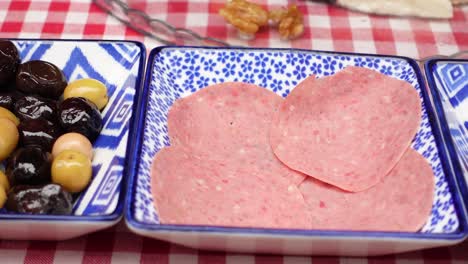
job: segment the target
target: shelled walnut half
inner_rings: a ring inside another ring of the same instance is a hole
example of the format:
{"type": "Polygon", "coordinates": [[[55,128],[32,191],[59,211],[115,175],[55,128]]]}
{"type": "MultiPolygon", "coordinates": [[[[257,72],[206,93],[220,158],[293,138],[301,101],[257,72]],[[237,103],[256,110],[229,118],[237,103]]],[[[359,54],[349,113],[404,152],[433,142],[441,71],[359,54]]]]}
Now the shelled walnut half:
{"type": "Polygon", "coordinates": [[[269,12],[269,18],[273,25],[277,25],[278,27],[280,36],[285,39],[294,39],[298,37],[303,34],[304,30],[303,17],[302,13],[299,11],[296,5],[293,5],[286,9],[273,10],[269,12]]]}
{"type": "Polygon", "coordinates": [[[225,7],[219,10],[219,14],[227,20],[231,24],[239,30],[240,37],[247,39],[252,39],[260,27],[268,24],[268,12],[259,5],[243,0],[232,0],[227,3],[225,7]]]}

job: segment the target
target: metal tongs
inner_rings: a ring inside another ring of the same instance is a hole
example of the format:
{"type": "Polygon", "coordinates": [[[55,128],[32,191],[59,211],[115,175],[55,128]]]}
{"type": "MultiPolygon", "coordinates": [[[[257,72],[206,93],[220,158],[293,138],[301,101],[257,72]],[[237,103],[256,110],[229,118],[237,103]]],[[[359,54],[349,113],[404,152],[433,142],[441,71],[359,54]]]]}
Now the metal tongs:
{"type": "Polygon", "coordinates": [[[204,46],[218,46],[223,47],[230,46],[229,44],[219,39],[208,37],[204,37],[189,29],[175,27],[160,19],[150,17],[148,14],[140,10],[129,7],[126,3],[120,0],[93,0],[93,2],[106,12],[142,35],[149,37],[166,45],[181,45],[204,46]]]}

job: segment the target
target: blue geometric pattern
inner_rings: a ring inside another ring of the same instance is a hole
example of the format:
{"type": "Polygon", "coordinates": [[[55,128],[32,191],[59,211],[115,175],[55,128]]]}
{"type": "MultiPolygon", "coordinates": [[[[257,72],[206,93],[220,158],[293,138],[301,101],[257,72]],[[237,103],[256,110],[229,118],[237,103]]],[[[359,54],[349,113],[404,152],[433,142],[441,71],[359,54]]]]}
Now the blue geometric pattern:
{"type": "Polygon", "coordinates": [[[467,167],[468,164],[468,130],[465,122],[465,126],[462,125],[457,123],[459,121],[455,120],[449,120],[452,121],[449,126],[450,128],[450,132],[458,151],[460,153],[459,157],[460,156],[467,167]]]}
{"type": "Polygon", "coordinates": [[[435,69],[433,72],[436,81],[436,85],[441,96],[441,99],[453,141],[458,152],[459,156],[462,160],[465,171],[468,171],[468,117],[467,113],[468,107],[468,61],[462,62],[444,62],[442,61],[435,64],[435,69]]]}
{"type": "Polygon", "coordinates": [[[18,41],[15,43],[18,49],[21,59],[27,61],[32,60],[32,58],[41,58],[46,51],[51,48],[52,44],[51,43],[47,43],[43,41],[36,42],[26,41],[18,41]]]}
{"type": "Polygon", "coordinates": [[[453,63],[447,63],[445,64],[438,64],[436,71],[442,81],[443,82],[442,91],[454,108],[461,104],[464,100],[468,98],[468,63],[461,64],[453,63]]]}
{"type": "Polygon", "coordinates": [[[83,215],[94,215],[98,212],[106,212],[111,205],[116,207],[116,204],[111,203],[116,200],[117,200],[120,193],[120,188],[122,179],[123,169],[122,165],[125,161],[125,157],[114,156],[110,164],[105,167],[103,166],[99,166],[99,171],[104,173],[102,180],[99,185],[96,185],[97,189],[93,191],[91,201],[83,210],[83,215]]]}
{"type": "MultiPolygon", "coordinates": [[[[83,53],[83,52],[80,48],[76,47],[72,51],[69,57],[70,58],[62,70],[66,73],[68,79],[72,79],[91,78],[99,80],[104,79],[98,72],[97,69],[93,68],[87,58],[83,53]]],[[[114,93],[111,90],[110,93],[114,93]]],[[[93,58],[88,58],[91,59],[93,58]]]]}
{"type": "Polygon", "coordinates": [[[88,41],[15,41],[23,61],[40,59],[52,62],[62,69],[69,82],[81,78],[94,78],[104,83],[108,89],[109,102],[102,113],[104,127],[100,135],[94,144],[93,173],[93,180],[90,185],[80,196],[74,204],[74,215],[96,215],[100,216],[112,214],[116,208],[123,176],[129,128],[129,121],[132,114],[132,106],[134,101],[137,78],[140,73],[140,57],[143,51],[137,44],[126,42],[88,41]]]}
{"type": "MultiPolygon", "coordinates": [[[[405,59],[367,56],[332,54],[308,51],[280,50],[208,49],[204,48],[165,48],[156,54],[153,65],[148,65],[151,69],[151,82],[149,88],[149,95],[140,161],[133,202],[133,217],[140,222],[150,224],[159,224],[157,213],[152,203],[150,180],[150,171],[153,155],[162,148],[169,145],[167,126],[167,114],[170,107],[177,98],[184,97],[208,85],[230,81],[239,81],[257,84],[282,96],[286,97],[295,86],[309,75],[313,74],[319,77],[331,75],[349,65],[359,66],[377,70],[385,74],[408,82],[414,86],[423,101],[419,84],[415,70],[405,59]]],[[[451,194],[442,167],[435,141],[424,104],[422,104],[422,123],[412,143],[412,147],[422,154],[431,165],[435,176],[436,187],[432,213],[421,232],[428,233],[448,233],[456,231],[459,226],[459,220],[454,208],[451,194]]]]}
{"type": "Polygon", "coordinates": [[[113,58],[126,68],[131,68],[131,66],[135,64],[139,60],[140,50],[138,46],[132,46],[125,43],[99,43],[100,47],[106,52],[110,54],[113,58]]]}

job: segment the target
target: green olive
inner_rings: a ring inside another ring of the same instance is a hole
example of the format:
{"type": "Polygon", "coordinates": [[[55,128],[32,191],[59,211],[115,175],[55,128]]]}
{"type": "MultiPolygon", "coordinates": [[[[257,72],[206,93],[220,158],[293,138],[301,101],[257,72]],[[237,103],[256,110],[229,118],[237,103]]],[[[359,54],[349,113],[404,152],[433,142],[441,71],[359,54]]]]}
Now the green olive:
{"type": "Polygon", "coordinates": [[[78,151],[72,150],[65,150],[58,154],[55,158],[52,163],[51,172],[52,182],[60,185],[69,192],[74,193],[80,192],[85,189],[88,185],[91,179],[92,173],[92,165],[90,159],[84,154],[78,151]]]}
{"type": "Polygon", "coordinates": [[[1,161],[7,158],[13,151],[16,147],[18,143],[19,137],[19,133],[16,125],[10,120],[6,118],[2,117],[0,117],[0,161],[1,161]]]}
{"type": "Polygon", "coordinates": [[[0,107],[0,117],[9,119],[10,120],[17,126],[18,126],[20,122],[18,118],[10,111],[6,108],[2,107],[0,107]]]}
{"type": "Polygon", "coordinates": [[[101,82],[95,79],[87,78],[79,79],[72,82],[68,84],[64,91],[63,97],[66,99],[73,97],[83,97],[91,101],[97,106],[100,111],[105,107],[109,100],[107,92],[107,87],[101,82]]]}
{"type": "Polygon", "coordinates": [[[0,171],[0,189],[4,189],[7,193],[9,191],[10,187],[9,181],[6,175],[3,171],[0,171]]]}
{"type": "Polygon", "coordinates": [[[52,149],[52,156],[55,157],[59,155],[62,151],[67,150],[75,150],[84,154],[92,161],[93,155],[93,147],[91,143],[88,138],[79,133],[69,132],[71,133],[66,133],[60,136],[55,142],[52,149]]]}
{"type": "Polygon", "coordinates": [[[4,188],[0,188],[0,208],[3,208],[7,199],[7,194],[4,188]]]}

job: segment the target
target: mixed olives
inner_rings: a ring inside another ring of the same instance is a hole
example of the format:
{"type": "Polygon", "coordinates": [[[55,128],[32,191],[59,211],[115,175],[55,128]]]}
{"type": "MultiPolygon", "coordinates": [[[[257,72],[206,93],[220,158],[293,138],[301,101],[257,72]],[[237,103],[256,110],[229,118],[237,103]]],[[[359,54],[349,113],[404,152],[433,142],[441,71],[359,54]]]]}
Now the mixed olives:
{"type": "Polygon", "coordinates": [[[52,100],[31,95],[27,95],[22,97],[15,101],[14,106],[14,111],[17,116],[22,120],[43,118],[52,121],[56,120],[57,108],[57,102],[52,100]]]}
{"type": "Polygon", "coordinates": [[[28,94],[36,94],[47,98],[58,99],[62,95],[64,90],[67,85],[67,81],[62,71],[56,65],[45,61],[35,60],[21,63],[16,74],[16,87],[18,90],[28,94]]]}
{"type": "Polygon", "coordinates": [[[72,150],[65,150],[55,157],[53,162],[52,167],[51,173],[53,182],[60,184],[69,192],[74,193],[79,192],[85,188],[89,183],[91,179],[92,173],[91,166],[91,162],[89,158],[84,154],[78,151],[72,150]]]}
{"type": "Polygon", "coordinates": [[[62,132],[61,128],[56,124],[42,118],[36,119],[28,119],[24,120],[20,123],[18,127],[20,138],[21,146],[38,146],[45,151],[50,152],[55,141],[61,134],[62,132]]]}
{"type": "Polygon", "coordinates": [[[10,120],[6,118],[0,118],[0,160],[3,160],[7,158],[14,150],[17,146],[19,139],[19,135],[18,130],[15,124],[10,120]]]}
{"type": "Polygon", "coordinates": [[[13,93],[8,91],[6,92],[2,92],[4,91],[0,92],[0,107],[6,108],[7,109],[11,111],[13,110],[15,99],[16,94],[13,93]]]}
{"type": "Polygon", "coordinates": [[[71,83],[65,88],[63,96],[65,100],[66,99],[76,97],[83,97],[93,102],[100,111],[105,107],[108,102],[107,88],[103,83],[97,80],[89,78],[85,78],[81,79],[75,81],[71,83]]]}
{"type": "Polygon", "coordinates": [[[13,42],[0,39],[0,161],[5,166],[5,171],[0,171],[0,207],[11,212],[33,214],[71,214],[74,197],[87,188],[92,178],[93,143],[99,135],[103,126],[101,112],[109,101],[106,85],[97,80],[88,78],[76,80],[69,83],[63,71],[51,62],[39,60],[21,61],[19,52],[13,42]]]}
{"type": "Polygon", "coordinates": [[[13,122],[17,127],[20,123],[19,119],[10,111],[7,109],[3,107],[0,107],[0,118],[4,118],[8,119],[13,122]]]}
{"type": "Polygon", "coordinates": [[[72,211],[72,198],[71,194],[67,192],[58,184],[47,184],[42,186],[35,186],[21,185],[13,187],[11,191],[9,192],[6,203],[6,207],[8,210],[20,213],[41,214],[70,214],[72,211]]]}
{"type": "Polygon", "coordinates": [[[17,149],[8,160],[6,170],[6,174],[11,185],[38,185],[50,182],[50,175],[51,157],[50,153],[43,151],[39,146],[29,146],[27,147],[17,149]]]}
{"type": "Polygon", "coordinates": [[[19,52],[14,44],[10,41],[0,41],[0,88],[6,87],[9,83],[15,76],[17,68],[20,62],[19,52]]]}
{"type": "Polygon", "coordinates": [[[64,100],[61,104],[59,110],[59,121],[61,126],[68,132],[76,132],[85,135],[90,141],[94,141],[98,136],[102,128],[102,119],[99,111],[94,103],[87,99],[83,97],[72,97],[64,100]]]}

